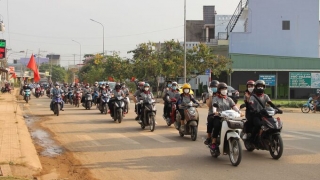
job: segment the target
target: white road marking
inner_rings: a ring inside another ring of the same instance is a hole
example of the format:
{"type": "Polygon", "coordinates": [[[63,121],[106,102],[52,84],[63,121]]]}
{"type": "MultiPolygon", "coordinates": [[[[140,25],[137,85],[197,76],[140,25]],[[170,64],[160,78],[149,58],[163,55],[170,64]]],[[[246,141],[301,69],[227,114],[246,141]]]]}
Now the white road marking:
{"type": "Polygon", "coordinates": [[[140,133],[141,135],[146,136],[162,143],[168,143],[177,142],[175,141],[174,141],[165,137],[164,137],[160,135],[155,134],[155,133],[150,132],[148,133],[140,133]]]}
{"type": "Polygon", "coordinates": [[[79,139],[84,140],[90,141],[92,143],[97,146],[101,146],[103,144],[101,144],[93,139],[93,138],[88,135],[76,135],[79,139]]]}
{"type": "Polygon", "coordinates": [[[307,139],[311,139],[309,138],[296,135],[292,135],[284,133],[281,133],[281,136],[283,140],[294,140],[307,139]]]}
{"type": "Polygon", "coordinates": [[[301,135],[309,136],[313,137],[320,138],[320,135],[318,135],[307,133],[292,131],[285,131],[287,132],[301,135]]]}
{"type": "Polygon", "coordinates": [[[107,133],[106,136],[106,138],[117,138],[119,142],[121,142],[125,144],[140,144],[140,143],[131,139],[127,137],[122,134],[118,133],[107,133]]]}

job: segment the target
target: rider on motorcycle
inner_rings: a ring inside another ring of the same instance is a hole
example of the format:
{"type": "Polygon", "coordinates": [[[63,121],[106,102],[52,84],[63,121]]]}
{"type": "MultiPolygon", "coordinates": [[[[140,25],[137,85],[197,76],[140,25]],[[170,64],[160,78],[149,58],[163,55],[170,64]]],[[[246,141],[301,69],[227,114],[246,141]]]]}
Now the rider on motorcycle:
{"type": "MultiPolygon", "coordinates": [[[[140,88],[134,93],[133,97],[134,95],[134,102],[137,103],[139,99],[138,99],[140,95],[144,90],[144,86],[145,82],[139,82],[138,87],[140,88]]],[[[141,105],[139,103],[135,108],[137,114],[137,118],[136,116],[135,120],[139,120],[140,118],[139,119],[141,109],[141,105]]]]}
{"type": "Polygon", "coordinates": [[[90,89],[88,82],[83,90],[82,99],[81,98],[81,103],[83,103],[85,99],[85,95],[88,93],[91,93],[91,87],[90,89]]]}
{"type": "Polygon", "coordinates": [[[191,102],[192,101],[194,103],[199,105],[199,103],[194,99],[193,95],[190,94],[191,87],[189,83],[185,83],[182,87],[183,92],[180,96],[178,101],[177,102],[178,111],[179,111],[181,118],[181,122],[180,131],[184,131],[185,121],[184,123],[185,118],[184,111],[185,107],[179,105],[185,105],[191,102]]]}
{"type": "Polygon", "coordinates": [[[113,102],[117,100],[115,99],[119,96],[125,97],[125,95],[123,91],[121,90],[121,86],[118,82],[115,86],[115,89],[111,92],[113,95],[114,96],[110,99],[109,103],[108,103],[111,114],[111,117],[115,116],[114,115],[114,110],[113,108],[114,104],[113,102]]]}
{"type": "Polygon", "coordinates": [[[242,115],[238,108],[235,104],[233,100],[227,95],[227,84],[222,82],[221,81],[218,85],[217,89],[218,91],[216,96],[212,98],[213,114],[214,114],[213,121],[213,126],[212,143],[211,147],[212,149],[216,149],[218,146],[216,145],[216,141],[219,134],[222,126],[221,117],[219,116],[220,112],[233,109],[242,115]],[[214,107],[214,105],[218,105],[218,109],[217,107],[214,107]]]}
{"type": "Polygon", "coordinates": [[[177,82],[172,82],[172,86],[166,93],[163,98],[163,99],[165,103],[164,107],[165,119],[168,121],[170,121],[170,113],[171,111],[170,104],[172,100],[175,101],[177,101],[179,99],[180,95],[177,85],[178,85],[177,82]],[[169,97],[169,101],[168,99],[169,97]]]}
{"type": "MultiPolygon", "coordinates": [[[[143,101],[149,98],[154,99],[153,93],[150,90],[150,86],[147,82],[146,84],[145,82],[143,90],[139,97],[139,100],[143,100],[143,101]]],[[[140,114],[142,114],[144,111],[143,105],[142,107],[141,105],[141,110],[140,114]]],[[[142,120],[141,120],[143,116],[139,116],[141,117],[138,122],[141,123],[142,123],[142,120]]]]}
{"type": "MultiPolygon", "coordinates": [[[[51,96],[53,97],[57,95],[62,95],[63,91],[63,90],[59,88],[59,84],[57,83],[55,83],[55,88],[52,89],[50,93],[51,96]]],[[[63,111],[64,111],[63,106],[64,108],[64,102],[65,101],[61,100],[61,106],[60,110],[63,111]]],[[[54,98],[52,98],[52,100],[50,104],[50,109],[53,110],[53,106],[54,98]]]]}
{"type": "MultiPolygon", "coordinates": [[[[129,97],[129,90],[126,86],[125,83],[121,83],[121,90],[124,92],[125,96],[125,97],[129,97]]],[[[126,105],[127,106],[129,102],[127,102],[127,98],[125,98],[124,101],[126,105]]],[[[129,110],[128,108],[127,110],[129,110]]],[[[126,111],[125,113],[127,113],[126,111]]]]}
{"type": "Polygon", "coordinates": [[[96,100],[99,96],[99,88],[97,80],[94,84],[93,88],[92,86],[93,94],[92,93],[93,100],[94,102],[98,102],[96,100]],[[98,94],[98,96],[96,96],[94,92],[97,92],[98,94]]]}
{"type": "Polygon", "coordinates": [[[244,102],[246,106],[246,109],[245,116],[247,120],[244,125],[244,129],[243,130],[244,134],[242,138],[245,139],[247,139],[247,133],[249,133],[249,136],[251,131],[252,133],[253,121],[250,111],[250,107],[249,100],[253,92],[255,83],[253,80],[248,80],[246,84],[247,89],[246,89],[244,97],[244,102]]]}
{"type": "MultiPolygon", "coordinates": [[[[26,82],[21,90],[21,94],[22,96],[22,91],[26,91],[24,90],[29,89],[31,92],[32,89],[26,82]]],[[[31,99],[31,96],[29,96],[29,99],[31,99]]]]}
{"type": "Polygon", "coordinates": [[[207,138],[204,142],[205,145],[207,145],[211,143],[211,135],[213,128],[213,120],[214,118],[212,102],[213,96],[214,98],[217,94],[217,89],[219,82],[220,81],[214,80],[210,83],[209,89],[210,87],[209,91],[206,96],[206,103],[209,109],[208,111],[207,122],[207,138]]]}
{"type": "MultiPolygon", "coordinates": [[[[172,81],[167,81],[167,86],[164,90],[163,94],[164,94],[163,98],[164,102],[163,115],[164,119],[167,119],[170,115],[167,113],[171,110],[167,110],[169,109],[169,102],[167,102],[166,97],[167,97],[167,93],[172,90],[172,85],[173,87],[172,81]]],[[[177,86],[177,84],[174,85],[177,86]]]]}
{"type": "Polygon", "coordinates": [[[249,100],[250,107],[249,105],[249,107],[251,115],[253,120],[253,124],[252,137],[255,137],[256,142],[260,142],[260,136],[259,131],[261,127],[261,116],[260,111],[265,108],[263,107],[267,104],[269,104],[272,108],[277,109],[280,114],[283,112],[275,106],[271,101],[271,100],[267,94],[264,94],[264,89],[266,88],[265,81],[261,80],[257,80],[255,83],[254,88],[254,90],[249,100]]]}

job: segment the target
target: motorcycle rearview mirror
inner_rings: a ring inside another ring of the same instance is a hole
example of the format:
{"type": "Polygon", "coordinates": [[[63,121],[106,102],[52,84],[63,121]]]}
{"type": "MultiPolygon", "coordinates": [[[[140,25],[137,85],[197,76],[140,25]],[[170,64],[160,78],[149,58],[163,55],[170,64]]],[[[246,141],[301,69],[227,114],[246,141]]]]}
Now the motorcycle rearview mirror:
{"type": "Polygon", "coordinates": [[[245,104],[241,104],[240,107],[240,109],[242,109],[246,107],[246,105],[245,104]]]}

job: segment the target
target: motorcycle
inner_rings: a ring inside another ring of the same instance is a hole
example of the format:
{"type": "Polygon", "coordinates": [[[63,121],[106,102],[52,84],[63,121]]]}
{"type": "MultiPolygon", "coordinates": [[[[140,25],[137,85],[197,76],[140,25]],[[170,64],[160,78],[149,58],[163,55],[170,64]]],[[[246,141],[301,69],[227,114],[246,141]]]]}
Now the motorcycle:
{"type": "Polygon", "coordinates": [[[62,98],[66,105],[67,103],[68,105],[68,92],[66,91],[65,90],[62,94],[62,98]]]}
{"type": "Polygon", "coordinates": [[[47,97],[51,98],[50,95],[51,88],[47,88],[46,93],[47,97]]]}
{"type": "Polygon", "coordinates": [[[103,114],[107,114],[108,112],[108,103],[111,97],[110,94],[109,94],[105,92],[103,92],[101,96],[99,105],[99,109],[102,115],[103,114]]]}
{"type": "Polygon", "coordinates": [[[150,131],[153,132],[155,129],[155,122],[156,110],[155,103],[156,103],[154,99],[151,99],[151,97],[148,97],[145,101],[141,100],[140,100],[139,104],[143,105],[142,106],[141,119],[141,124],[140,124],[142,129],[145,129],[146,126],[148,126],[150,127],[150,131]]]}
{"type": "Polygon", "coordinates": [[[76,94],[74,98],[74,103],[75,107],[79,107],[81,101],[81,97],[82,95],[80,91],[76,91],[76,94]]]}
{"type": "Polygon", "coordinates": [[[41,87],[41,94],[40,92],[41,98],[44,94],[44,89],[45,88],[41,87]]]}
{"type": "Polygon", "coordinates": [[[127,113],[128,113],[130,104],[129,94],[126,94],[126,97],[124,99],[125,103],[124,112],[127,113]]]}
{"type": "Polygon", "coordinates": [[[1,90],[2,93],[6,93],[7,92],[11,94],[11,88],[9,87],[2,87],[1,90]]]}
{"type": "MultiPolygon", "coordinates": [[[[301,107],[301,111],[304,113],[309,113],[310,111],[314,111],[313,99],[311,96],[306,103],[301,107]]],[[[317,111],[320,111],[320,103],[318,103],[318,105],[316,107],[317,111]]]]}
{"type": "Polygon", "coordinates": [[[221,130],[217,138],[216,146],[218,144],[218,148],[213,149],[211,148],[211,144],[207,145],[210,150],[211,156],[217,158],[221,153],[224,155],[229,155],[229,157],[230,161],[233,166],[237,166],[240,164],[242,157],[242,147],[240,143],[240,135],[242,131],[244,124],[244,122],[240,119],[240,115],[237,111],[231,110],[221,111],[220,115],[222,123],[222,124],[221,130]]]}
{"type": "Polygon", "coordinates": [[[24,92],[24,99],[26,102],[27,104],[30,99],[30,95],[31,93],[30,89],[25,89],[24,92]]]}
{"type": "Polygon", "coordinates": [[[35,91],[35,97],[38,98],[41,96],[41,90],[38,88],[36,88],[35,91]]]}
{"type": "Polygon", "coordinates": [[[83,104],[82,104],[84,108],[85,106],[85,109],[90,110],[92,105],[92,96],[88,91],[85,95],[85,100],[83,104]]]}
{"type": "Polygon", "coordinates": [[[68,92],[67,96],[67,100],[72,106],[73,104],[73,91],[70,89],[68,92]]]}
{"type": "Polygon", "coordinates": [[[171,109],[170,114],[170,116],[166,119],[165,120],[168,126],[170,126],[175,123],[176,119],[176,104],[177,100],[174,98],[170,99],[168,96],[167,99],[170,102],[169,107],[171,109]]]}
{"type": "Polygon", "coordinates": [[[97,104],[97,99],[99,95],[98,91],[94,91],[93,95],[92,95],[93,97],[93,101],[92,101],[96,106],[97,104]]]}
{"type": "Polygon", "coordinates": [[[181,122],[181,116],[178,110],[176,110],[176,120],[174,123],[175,128],[179,131],[180,138],[181,137],[183,137],[185,135],[191,135],[192,142],[193,140],[194,142],[197,138],[197,135],[199,119],[199,114],[196,108],[199,106],[197,105],[192,102],[189,103],[185,105],[180,105],[180,107],[186,107],[185,111],[184,109],[185,119],[185,130],[183,131],[180,130],[181,122]]]}
{"type": "Polygon", "coordinates": [[[124,111],[123,113],[124,105],[124,100],[123,102],[124,98],[121,96],[117,96],[119,97],[113,97],[115,98],[113,109],[113,117],[114,121],[117,121],[117,119],[119,123],[121,123],[123,119],[123,115],[124,111]]]}
{"type": "Polygon", "coordinates": [[[59,114],[60,108],[62,104],[62,99],[60,93],[58,96],[57,94],[54,98],[53,96],[54,99],[53,104],[53,109],[52,109],[55,115],[59,116],[59,114]]]}
{"type": "Polygon", "coordinates": [[[245,140],[243,137],[243,133],[242,132],[241,137],[243,140],[244,144],[247,151],[251,152],[255,149],[260,150],[268,150],[273,159],[278,159],[282,156],[283,150],[283,143],[282,138],[280,134],[283,126],[283,124],[279,117],[275,118],[273,116],[279,112],[277,110],[270,107],[266,107],[266,108],[261,110],[260,112],[262,119],[261,133],[260,136],[261,141],[259,142],[255,141],[255,137],[251,137],[249,133],[248,136],[245,140]]]}

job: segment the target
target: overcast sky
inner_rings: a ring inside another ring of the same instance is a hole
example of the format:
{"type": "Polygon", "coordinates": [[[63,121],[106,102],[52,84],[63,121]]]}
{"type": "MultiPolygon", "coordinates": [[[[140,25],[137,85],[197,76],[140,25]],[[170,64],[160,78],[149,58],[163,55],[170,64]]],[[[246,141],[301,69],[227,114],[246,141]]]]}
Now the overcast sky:
{"type": "MultiPolygon", "coordinates": [[[[92,19],[98,21],[104,25],[104,32],[105,40],[104,45],[105,53],[110,54],[110,51],[120,51],[120,57],[130,57],[126,52],[135,48],[137,44],[150,41],[157,42],[173,39],[177,39],[183,42],[183,20],[184,0],[0,0],[0,17],[4,22],[6,26],[6,32],[0,34],[0,38],[7,39],[7,48],[13,49],[8,54],[14,51],[26,51],[28,48],[28,58],[31,53],[38,54],[39,49],[47,52],[40,52],[44,55],[51,53],[60,54],[62,65],[68,65],[68,61],[73,66],[73,54],[76,54],[76,63],[79,63],[80,45],[71,40],[78,41],[81,45],[82,55],[90,53],[99,53],[103,51],[102,42],[102,25],[89,20],[92,19]]],[[[202,20],[203,16],[202,11],[203,5],[215,5],[217,14],[222,15],[232,15],[236,7],[240,0],[187,0],[187,20],[202,20]]],[[[11,63],[13,58],[17,59],[26,55],[26,53],[22,54],[10,54],[9,61],[11,63]]]]}

